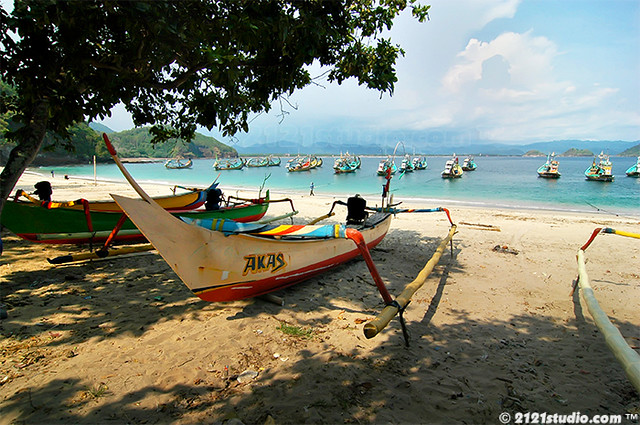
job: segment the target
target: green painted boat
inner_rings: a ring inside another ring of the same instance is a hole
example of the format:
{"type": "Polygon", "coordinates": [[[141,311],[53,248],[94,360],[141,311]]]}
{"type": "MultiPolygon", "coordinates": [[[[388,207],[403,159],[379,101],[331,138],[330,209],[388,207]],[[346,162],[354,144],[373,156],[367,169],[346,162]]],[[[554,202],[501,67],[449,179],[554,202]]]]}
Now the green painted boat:
{"type": "MultiPolygon", "coordinates": [[[[122,216],[122,212],[89,211],[89,209],[49,208],[29,202],[19,201],[7,201],[3,209],[0,223],[12,232],[23,239],[35,242],[53,244],[75,244],[101,242],[106,240],[122,216]]],[[[265,215],[269,204],[269,193],[267,190],[266,197],[221,207],[215,210],[176,210],[170,211],[174,216],[195,219],[227,219],[242,222],[247,222],[259,220],[265,215]]],[[[134,224],[127,218],[113,240],[119,242],[134,242],[145,241],[144,237],[134,224]]]]}

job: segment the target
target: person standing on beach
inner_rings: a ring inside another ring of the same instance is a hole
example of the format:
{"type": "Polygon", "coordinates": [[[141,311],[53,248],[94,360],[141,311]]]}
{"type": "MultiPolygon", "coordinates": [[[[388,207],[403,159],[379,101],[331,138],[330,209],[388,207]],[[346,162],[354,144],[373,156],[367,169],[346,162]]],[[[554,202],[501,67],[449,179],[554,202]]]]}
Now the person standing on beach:
{"type": "Polygon", "coordinates": [[[310,196],[314,196],[314,184],[315,183],[311,182],[310,187],[310,196]]]}

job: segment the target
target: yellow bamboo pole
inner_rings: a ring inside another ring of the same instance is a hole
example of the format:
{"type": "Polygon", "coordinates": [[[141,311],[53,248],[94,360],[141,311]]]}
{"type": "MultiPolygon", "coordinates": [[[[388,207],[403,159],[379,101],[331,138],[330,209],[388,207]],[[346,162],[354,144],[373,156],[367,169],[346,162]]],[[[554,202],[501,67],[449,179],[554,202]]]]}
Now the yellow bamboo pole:
{"type": "Polygon", "coordinates": [[[606,343],[616,358],[621,364],[627,376],[638,392],[640,392],[640,355],[629,346],[618,329],[611,322],[608,317],[600,307],[590,283],[586,270],[584,255],[584,250],[580,249],[577,254],[578,268],[578,284],[589,312],[593,318],[596,325],[604,337],[606,343]]]}
{"type": "Polygon", "coordinates": [[[636,233],[628,232],[609,228],[605,228],[604,230],[603,228],[603,233],[611,233],[623,236],[629,237],[636,238],[640,239],[640,234],[636,233]]]}
{"type": "Polygon", "coordinates": [[[408,284],[402,292],[396,299],[397,305],[387,305],[380,314],[373,320],[365,324],[364,329],[364,335],[369,339],[374,337],[385,328],[397,313],[407,305],[415,292],[420,289],[434,268],[438,263],[444,251],[456,232],[458,226],[452,225],[446,238],[443,239],[431,258],[419,273],[415,280],[408,284]]]}
{"type": "Polygon", "coordinates": [[[313,225],[317,223],[334,215],[336,214],[332,212],[327,214],[316,218],[312,220],[307,224],[309,225],[313,225]]]}

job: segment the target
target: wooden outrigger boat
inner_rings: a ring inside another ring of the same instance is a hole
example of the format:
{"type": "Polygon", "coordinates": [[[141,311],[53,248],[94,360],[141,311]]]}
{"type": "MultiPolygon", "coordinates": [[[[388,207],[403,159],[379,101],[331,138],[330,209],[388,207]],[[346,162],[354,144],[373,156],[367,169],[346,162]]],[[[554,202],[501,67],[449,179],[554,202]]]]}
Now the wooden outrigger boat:
{"type": "Polygon", "coordinates": [[[268,162],[267,166],[271,167],[274,166],[280,166],[281,162],[281,160],[279,157],[275,157],[272,155],[270,155],[266,158],[268,158],[268,162]]]}
{"type": "Polygon", "coordinates": [[[413,164],[409,155],[407,153],[403,159],[400,166],[400,172],[402,173],[413,172],[414,170],[413,164]]]}
{"type": "Polygon", "coordinates": [[[230,159],[216,159],[213,165],[214,170],[240,170],[244,167],[245,163],[242,158],[230,159]]]}
{"type": "Polygon", "coordinates": [[[183,159],[171,159],[166,161],[164,165],[168,169],[184,169],[191,168],[193,164],[192,160],[189,158],[185,163],[183,159]]]}
{"type": "Polygon", "coordinates": [[[427,168],[428,166],[427,158],[423,156],[419,157],[417,157],[413,158],[412,163],[414,169],[417,170],[423,170],[427,168]]]}
{"type": "Polygon", "coordinates": [[[264,157],[255,157],[249,159],[245,161],[246,166],[251,168],[266,167],[270,164],[268,158],[264,157]]]}
{"type": "Polygon", "coordinates": [[[397,171],[397,167],[395,163],[391,157],[389,157],[386,159],[381,161],[379,164],[377,171],[377,175],[381,176],[394,175],[397,171]]]}
{"type": "Polygon", "coordinates": [[[591,166],[585,170],[585,176],[587,180],[595,181],[608,182],[614,182],[614,177],[612,174],[612,165],[608,155],[604,155],[602,151],[598,157],[599,161],[597,164],[595,156],[591,166]]]}
{"type": "MultiPolygon", "coordinates": [[[[176,185],[171,189],[174,195],[156,197],[152,198],[163,208],[170,211],[179,210],[193,210],[203,207],[206,203],[208,191],[218,185],[214,182],[211,186],[205,189],[199,188],[188,188],[176,185]],[[185,193],[175,194],[178,189],[185,190],[185,193]]],[[[42,201],[35,198],[22,190],[18,190],[13,199],[17,201],[22,198],[36,205],[45,207],[50,209],[55,208],[65,208],[82,211],[86,209],[92,212],[115,212],[122,213],[121,209],[115,202],[111,200],[84,202],[82,200],[53,202],[51,201],[42,201]]]]}
{"type": "MultiPolygon", "coordinates": [[[[111,238],[115,242],[136,242],[146,240],[138,229],[126,216],[118,206],[118,211],[97,211],[91,210],[92,203],[85,200],[74,201],[74,206],[87,207],[82,209],[64,207],[67,203],[43,202],[26,202],[16,200],[5,203],[2,213],[1,224],[21,238],[34,242],[53,244],[73,244],[102,242],[107,240],[116,227],[118,232],[111,238]]],[[[264,216],[269,206],[269,196],[268,191],[266,197],[252,200],[238,200],[217,206],[214,210],[172,209],[170,214],[192,218],[229,219],[244,222],[258,220],[264,216]]]]}
{"type": "Polygon", "coordinates": [[[454,152],[453,158],[447,161],[444,169],[441,174],[442,178],[459,178],[463,176],[463,171],[459,163],[458,158],[454,152]]]}
{"type": "Polygon", "coordinates": [[[637,161],[637,162],[626,170],[626,175],[630,177],[640,177],[640,156],[638,156],[637,161]]]}
{"type": "Polygon", "coordinates": [[[537,173],[539,177],[544,178],[548,178],[555,179],[560,178],[561,174],[559,171],[559,162],[555,158],[555,151],[554,153],[549,154],[546,161],[543,165],[538,168],[537,173]]]}
{"type": "MultiPolygon", "coordinates": [[[[106,134],[102,134],[108,149],[120,169],[142,199],[132,199],[116,195],[112,196],[191,291],[205,301],[228,301],[254,297],[284,288],[324,272],[357,256],[362,255],[387,306],[378,317],[364,326],[365,337],[371,338],[380,332],[396,314],[400,312],[400,319],[407,344],[408,339],[402,314],[412,295],[424,282],[437,263],[456,230],[447,210],[439,208],[428,211],[445,211],[451,224],[449,235],[442,242],[417,279],[409,284],[396,300],[391,297],[370,256],[369,249],[379,243],[387,233],[393,214],[401,211],[391,209],[383,209],[369,217],[365,212],[364,200],[357,196],[349,199],[347,225],[297,225],[275,226],[248,223],[242,224],[219,220],[181,220],[160,209],[131,177],[120,161],[106,134]]],[[[389,193],[390,173],[382,197],[389,193]]]]}
{"type": "Polygon", "coordinates": [[[617,327],[613,325],[606,314],[601,308],[590,285],[589,278],[586,271],[585,256],[585,251],[599,234],[613,234],[640,239],[640,234],[621,231],[610,228],[596,228],[587,242],[579,249],[577,254],[578,270],[578,276],[573,285],[574,291],[578,287],[596,325],[604,337],[606,343],[616,358],[623,367],[625,373],[638,392],[640,392],[640,355],[629,346],[617,327]]]}
{"type": "Polygon", "coordinates": [[[347,154],[336,159],[334,163],[334,170],[336,174],[352,173],[359,169],[361,165],[361,161],[359,157],[351,155],[348,152],[347,154]]]}
{"type": "Polygon", "coordinates": [[[477,169],[477,165],[474,160],[473,156],[469,156],[465,158],[461,167],[463,171],[474,171],[477,169]]]}

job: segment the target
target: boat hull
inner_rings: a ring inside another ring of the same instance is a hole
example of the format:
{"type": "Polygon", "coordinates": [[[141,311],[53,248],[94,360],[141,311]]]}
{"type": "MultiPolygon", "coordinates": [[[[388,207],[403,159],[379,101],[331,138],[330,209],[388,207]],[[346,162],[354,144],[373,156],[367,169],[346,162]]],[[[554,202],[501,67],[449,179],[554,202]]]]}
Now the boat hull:
{"type": "MultiPolygon", "coordinates": [[[[5,203],[2,213],[1,224],[21,238],[34,242],[53,244],[74,244],[105,241],[124,213],[120,210],[119,212],[99,211],[91,211],[90,216],[92,228],[90,230],[87,218],[83,210],[67,208],[56,208],[50,209],[31,203],[10,201],[5,203]]],[[[198,210],[172,210],[172,214],[194,218],[221,218],[244,222],[258,220],[264,216],[268,208],[268,202],[264,203],[210,211],[198,210]]],[[[127,218],[113,241],[122,242],[145,241],[144,237],[133,223],[127,218]]]]}
{"type": "MultiPolygon", "coordinates": [[[[288,240],[285,235],[278,239],[262,235],[236,234],[227,234],[188,224],[176,219],[153,204],[143,201],[114,195],[114,198],[190,290],[201,299],[212,302],[229,301],[253,297],[284,288],[322,273],[359,255],[359,251],[353,241],[344,238],[304,239],[288,240]]],[[[387,214],[376,225],[360,230],[369,248],[377,245],[385,236],[389,228],[391,216],[387,214]]],[[[309,228],[309,226],[281,226],[285,233],[292,229],[309,228]]]]}
{"type": "MultiPolygon", "coordinates": [[[[207,196],[207,189],[198,189],[187,193],[153,198],[162,208],[169,210],[191,210],[199,208],[205,204],[207,196]]],[[[123,213],[118,205],[113,201],[91,201],[89,204],[90,211],[113,212],[123,213]]],[[[66,208],[83,211],[83,205],[78,204],[64,208],[66,208]]]]}

